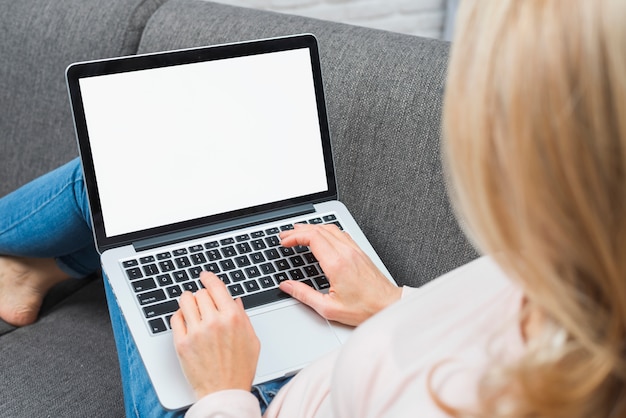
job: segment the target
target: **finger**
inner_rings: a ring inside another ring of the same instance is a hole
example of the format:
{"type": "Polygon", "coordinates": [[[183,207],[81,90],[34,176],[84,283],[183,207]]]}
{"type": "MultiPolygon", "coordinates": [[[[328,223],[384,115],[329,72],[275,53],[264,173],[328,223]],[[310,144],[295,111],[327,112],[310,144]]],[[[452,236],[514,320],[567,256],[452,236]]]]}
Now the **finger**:
{"type": "Polygon", "coordinates": [[[174,338],[176,339],[178,335],[183,335],[187,333],[185,322],[181,312],[177,310],[170,319],[170,325],[172,330],[174,334],[174,338]]]}
{"type": "Polygon", "coordinates": [[[315,290],[308,285],[297,281],[289,280],[280,283],[279,288],[283,291],[306,305],[310,306],[312,308],[322,316],[325,317],[327,300],[324,294],[315,290]]]}
{"type": "Polygon", "coordinates": [[[289,247],[297,245],[308,246],[315,252],[320,252],[320,254],[325,252],[336,251],[335,245],[336,239],[329,231],[317,225],[302,225],[297,229],[287,231],[290,233],[283,235],[281,232],[281,244],[284,246],[289,247]]]}
{"type": "Polygon", "coordinates": [[[200,277],[208,293],[214,304],[215,308],[219,311],[230,309],[234,306],[232,297],[225,285],[215,274],[207,272],[203,272],[200,277]]]}
{"type": "Polygon", "coordinates": [[[212,316],[216,312],[217,308],[207,289],[200,289],[193,295],[195,296],[199,312],[202,319],[206,319],[212,316]]]}
{"type": "Polygon", "coordinates": [[[192,293],[188,291],[184,291],[179,300],[179,304],[180,308],[178,312],[181,312],[183,318],[187,325],[198,323],[201,319],[200,311],[199,310],[196,299],[192,293]]]}

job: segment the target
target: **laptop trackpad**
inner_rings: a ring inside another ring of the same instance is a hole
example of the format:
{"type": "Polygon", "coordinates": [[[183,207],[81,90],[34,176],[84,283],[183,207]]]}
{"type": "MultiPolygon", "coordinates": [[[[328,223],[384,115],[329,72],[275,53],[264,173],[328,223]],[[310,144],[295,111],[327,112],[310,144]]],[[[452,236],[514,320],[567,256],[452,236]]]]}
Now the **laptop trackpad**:
{"type": "Polygon", "coordinates": [[[286,373],[299,369],[340,345],[340,342],[328,322],[309,308],[301,304],[296,304],[250,317],[261,343],[261,350],[256,375],[261,377],[283,371],[286,373]]]}

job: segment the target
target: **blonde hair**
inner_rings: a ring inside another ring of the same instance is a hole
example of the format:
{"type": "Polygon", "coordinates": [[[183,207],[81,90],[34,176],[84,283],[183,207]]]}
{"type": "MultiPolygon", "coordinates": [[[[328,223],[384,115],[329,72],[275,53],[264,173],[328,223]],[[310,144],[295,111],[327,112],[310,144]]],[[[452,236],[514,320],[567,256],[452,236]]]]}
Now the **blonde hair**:
{"type": "Polygon", "coordinates": [[[462,226],[479,251],[493,255],[510,276],[522,285],[532,310],[540,311],[546,319],[542,337],[531,344],[520,362],[505,369],[497,366],[482,379],[482,415],[526,417],[626,417],[626,0],[462,0],[452,52],[444,108],[444,163],[449,179],[450,193],[462,226]]]}

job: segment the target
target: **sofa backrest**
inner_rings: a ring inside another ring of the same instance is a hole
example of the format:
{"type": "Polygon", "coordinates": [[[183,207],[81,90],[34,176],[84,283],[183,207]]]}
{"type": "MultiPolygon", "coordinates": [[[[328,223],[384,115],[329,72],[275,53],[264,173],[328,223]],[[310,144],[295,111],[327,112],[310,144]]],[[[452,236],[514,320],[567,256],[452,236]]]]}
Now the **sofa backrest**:
{"type": "Polygon", "coordinates": [[[64,76],[65,68],[73,62],[135,53],[146,21],[165,0],[57,0],[0,0],[0,141],[2,145],[0,155],[0,196],[76,156],[77,148],[64,76]]]}
{"type": "Polygon", "coordinates": [[[340,198],[349,208],[393,275],[399,283],[417,286],[476,257],[475,253],[459,230],[446,196],[439,154],[442,101],[449,45],[445,42],[306,18],[194,0],[170,0],[156,12],[148,22],[139,46],[139,53],[207,45],[300,33],[313,33],[319,41],[323,73],[340,198]]]}

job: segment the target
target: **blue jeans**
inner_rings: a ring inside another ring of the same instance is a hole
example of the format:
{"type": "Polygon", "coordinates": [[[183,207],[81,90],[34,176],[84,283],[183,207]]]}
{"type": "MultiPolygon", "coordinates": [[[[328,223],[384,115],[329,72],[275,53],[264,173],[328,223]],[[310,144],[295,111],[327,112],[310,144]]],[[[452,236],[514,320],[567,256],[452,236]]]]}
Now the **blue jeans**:
{"type": "MultiPolygon", "coordinates": [[[[80,161],[76,159],[33,181],[0,199],[0,254],[30,257],[54,258],[60,268],[74,278],[82,278],[100,270],[99,255],[95,249],[86,194],[80,161]]],[[[184,411],[173,412],[164,410],[160,405],[126,323],[114,298],[108,282],[105,277],[105,289],[120,365],[126,412],[127,417],[175,417],[184,415],[184,411]]],[[[263,413],[276,393],[289,379],[287,378],[255,386],[252,392],[258,399],[263,413]]]]}

